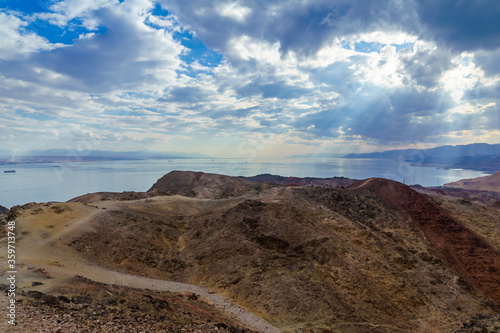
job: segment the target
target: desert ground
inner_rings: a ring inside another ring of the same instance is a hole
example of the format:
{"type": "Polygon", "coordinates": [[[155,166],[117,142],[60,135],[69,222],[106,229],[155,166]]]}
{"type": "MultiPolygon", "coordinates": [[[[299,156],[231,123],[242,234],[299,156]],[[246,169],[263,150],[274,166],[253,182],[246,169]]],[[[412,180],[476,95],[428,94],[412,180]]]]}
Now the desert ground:
{"type": "MultiPolygon", "coordinates": [[[[64,203],[34,203],[15,207],[2,216],[3,226],[9,220],[16,221],[17,298],[16,327],[0,320],[0,330],[8,332],[326,332],[500,332],[500,200],[495,193],[449,189],[411,188],[400,183],[378,178],[357,181],[344,179],[308,180],[261,177],[248,179],[193,172],[172,172],[159,180],[148,192],[98,193],[84,195],[64,203]]],[[[0,301],[5,309],[9,298],[2,293],[0,301]]],[[[1,243],[7,243],[5,227],[1,243]]],[[[5,250],[0,257],[7,262],[5,250]]]]}

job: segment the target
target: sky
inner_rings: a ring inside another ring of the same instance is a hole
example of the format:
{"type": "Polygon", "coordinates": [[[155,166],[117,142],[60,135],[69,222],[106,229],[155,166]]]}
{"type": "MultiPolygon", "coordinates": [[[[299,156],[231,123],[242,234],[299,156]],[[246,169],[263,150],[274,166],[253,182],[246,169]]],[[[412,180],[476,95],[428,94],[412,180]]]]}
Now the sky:
{"type": "Polygon", "coordinates": [[[194,152],[220,157],[263,158],[315,153],[355,153],[407,148],[428,148],[444,144],[500,143],[500,19],[500,2],[496,0],[467,1],[463,0],[222,0],[218,1],[180,0],[0,0],[0,149],[19,154],[30,149],[50,149],[135,151],[140,150],[194,152]]]}

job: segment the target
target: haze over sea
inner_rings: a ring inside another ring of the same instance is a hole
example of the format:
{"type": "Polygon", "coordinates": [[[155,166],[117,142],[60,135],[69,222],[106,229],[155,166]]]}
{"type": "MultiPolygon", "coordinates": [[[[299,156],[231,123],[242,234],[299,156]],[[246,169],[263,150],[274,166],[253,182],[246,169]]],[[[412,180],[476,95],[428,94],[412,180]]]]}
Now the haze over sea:
{"type": "Polygon", "coordinates": [[[159,178],[173,170],[198,171],[236,176],[251,176],[266,173],[284,176],[329,178],[339,176],[355,179],[363,179],[373,177],[381,177],[403,182],[409,185],[436,186],[461,179],[480,177],[488,174],[479,171],[412,166],[408,163],[392,160],[367,159],[323,158],[291,158],[287,159],[188,159],[88,162],[18,164],[19,165],[0,165],[0,205],[7,207],[33,202],[66,201],[83,194],[97,192],[147,191],[159,178]],[[5,170],[16,170],[16,173],[4,173],[5,170]]]}

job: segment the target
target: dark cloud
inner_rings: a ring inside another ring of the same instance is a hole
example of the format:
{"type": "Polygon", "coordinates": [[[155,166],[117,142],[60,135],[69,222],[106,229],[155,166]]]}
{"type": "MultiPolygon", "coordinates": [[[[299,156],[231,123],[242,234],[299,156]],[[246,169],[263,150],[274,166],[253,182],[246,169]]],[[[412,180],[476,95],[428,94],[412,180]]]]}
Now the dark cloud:
{"type": "Polygon", "coordinates": [[[470,90],[465,91],[462,99],[471,101],[483,99],[492,100],[498,100],[500,103],[500,86],[496,85],[492,85],[488,86],[485,85],[480,82],[478,82],[474,88],[470,90]]]}
{"type": "Polygon", "coordinates": [[[474,62],[480,66],[485,72],[489,76],[500,75],[500,48],[493,51],[486,51],[482,50],[475,52],[474,57],[474,62]]]}
{"type": "Polygon", "coordinates": [[[210,96],[207,91],[199,87],[177,87],[169,90],[168,95],[157,100],[160,102],[173,102],[193,104],[204,102],[207,102],[208,97],[210,96]]]}
{"type": "Polygon", "coordinates": [[[452,48],[458,51],[463,51],[467,50],[471,51],[480,49],[491,50],[500,47],[500,2],[496,0],[464,1],[449,0],[422,0],[415,2],[418,4],[417,9],[420,20],[426,28],[427,37],[452,48]]]}
{"type": "Polygon", "coordinates": [[[377,1],[361,0],[319,0],[311,2],[293,2],[283,0],[271,1],[259,0],[235,2],[231,1],[214,3],[198,0],[189,1],[179,0],[160,0],[161,4],[176,16],[180,24],[196,32],[199,37],[209,46],[218,50],[225,51],[229,40],[234,37],[244,35],[259,39],[263,39],[272,44],[279,42],[282,53],[286,53],[290,50],[300,54],[311,55],[323,46],[325,42],[330,41],[335,37],[342,37],[363,32],[380,31],[403,28],[417,30],[417,21],[413,8],[413,2],[402,2],[395,0],[381,0],[377,1]],[[240,21],[220,15],[217,11],[217,5],[236,3],[240,6],[247,6],[250,10],[247,15],[240,21]]]}
{"type": "Polygon", "coordinates": [[[298,130],[310,134],[311,134],[317,137],[340,137],[338,130],[346,121],[346,115],[340,110],[326,110],[299,117],[290,124],[298,130]]]}
{"type": "MultiPolygon", "coordinates": [[[[340,61],[323,68],[319,68],[312,71],[310,77],[313,82],[321,84],[327,84],[335,92],[347,93],[359,87],[359,80],[354,77],[355,70],[351,68],[352,63],[344,61],[340,61]]],[[[356,58],[364,63],[368,57],[364,56],[356,58]]]]}
{"type": "Polygon", "coordinates": [[[415,80],[417,84],[424,86],[428,88],[432,88],[438,85],[438,82],[444,72],[451,68],[452,66],[451,62],[452,56],[451,52],[446,49],[437,48],[432,50],[426,49],[417,50],[413,52],[409,49],[402,51],[398,54],[403,65],[403,71],[411,76],[411,78],[415,80]]]}
{"type": "Polygon", "coordinates": [[[310,93],[308,89],[300,88],[302,87],[291,86],[282,81],[277,81],[277,82],[265,84],[254,82],[244,86],[236,88],[236,93],[241,96],[245,97],[257,95],[260,95],[264,98],[271,98],[275,97],[281,99],[292,99],[301,97],[310,93]]]}
{"type": "Polygon", "coordinates": [[[422,140],[437,130],[448,126],[444,121],[444,113],[454,105],[448,94],[442,91],[428,92],[421,92],[407,88],[390,90],[391,89],[383,89],[373,86],[365,86],[363,90],[346,97],[345,106],[304,116],[295,121],[291,124],[299,130],[308,132],[320,137],[340,137],[339,128],[348,135],[354,135],[377,140],[382,143],[397,142],[412,142],[416,140],[422,140]]]}
{"type": "Polygon", "coordinates": [[[454,103],[448,93],[442,90],[430,91],[421,91],[409,88],[402,88],[389,92],[388,97],[390,100],[390,106],[398,113],[414,116],[423,117],[430,116],[443,113],[454,106],[454,103]]]}

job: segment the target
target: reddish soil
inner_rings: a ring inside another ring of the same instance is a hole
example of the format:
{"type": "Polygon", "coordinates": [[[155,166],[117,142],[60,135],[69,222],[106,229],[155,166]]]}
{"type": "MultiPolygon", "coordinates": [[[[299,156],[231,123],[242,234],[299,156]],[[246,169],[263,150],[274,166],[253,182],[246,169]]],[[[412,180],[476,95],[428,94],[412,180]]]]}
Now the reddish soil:
{"type": "Polygon", "coordinates": [[[399,210],[417,225],[428,241],[440,254],[444,262],[450,265],[460,272],[468,282],[490,299],[496,306],[500,308],[500,255],[483,239],[466,227],[424,196],[405,185],[397,182],[379,178],[374,178],[361,181],[348,188],[357,191],[367,190],[374,193],[390,206],[399,210]]]}

